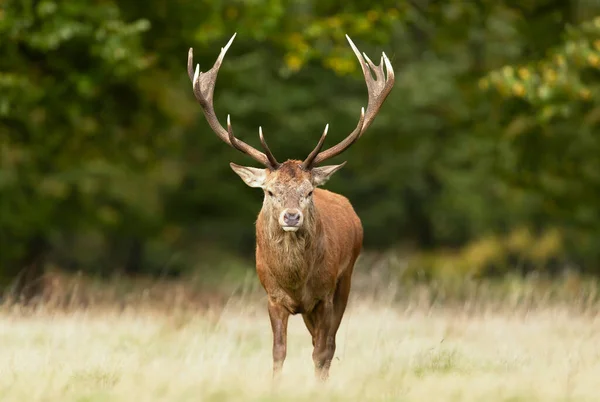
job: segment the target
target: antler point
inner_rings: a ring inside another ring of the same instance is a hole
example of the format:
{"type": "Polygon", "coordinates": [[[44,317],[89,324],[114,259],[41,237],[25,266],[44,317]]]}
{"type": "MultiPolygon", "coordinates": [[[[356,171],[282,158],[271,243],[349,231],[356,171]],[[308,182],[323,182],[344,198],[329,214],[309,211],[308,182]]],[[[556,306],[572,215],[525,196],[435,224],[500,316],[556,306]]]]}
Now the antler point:
{"type": "Polygon", "coordinates": [[[193,81],[194,86],[199,77],[200,71],[200,67],[198,63],[196,66],[193,81]]]}
{"type": "Polygon", "coordinates": [[[348,34],[346,34],[346,38],[349,43],[353,49],[355,53],[359,51],[358,50],[356,47],[354,43],[348,34]]]}
{"type": "Polygon", "coordinates": [[[391,75],[392,79],[394,77],[394,73],[393,68],[389,59],[385,53],[383,53],[384,63],[385,63],[388,77],[388,79],[391,75]]]}

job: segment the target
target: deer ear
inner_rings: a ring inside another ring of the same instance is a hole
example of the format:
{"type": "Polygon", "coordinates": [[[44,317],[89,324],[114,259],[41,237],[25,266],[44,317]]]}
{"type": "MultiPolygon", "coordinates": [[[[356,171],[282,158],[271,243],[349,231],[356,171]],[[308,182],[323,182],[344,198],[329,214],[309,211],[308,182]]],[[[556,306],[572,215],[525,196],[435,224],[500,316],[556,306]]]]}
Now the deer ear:
{"type": "Polygon", "coordinates": [[[312,180],[314,186],[319,186],[325,184],[333,174],[344,166],[346,162],[341,163],[343,164],[335,165],[331,165],[319,167],[312,168],[312,180]]]}
{"type": "Polygon", "coordinates": [[[254,188],[263,188],[265,184],[267,176],[267,169],[249,167],[238,165],[234,163],[229,163],[234,172],[238,174],[247,185],[254,188]]]}

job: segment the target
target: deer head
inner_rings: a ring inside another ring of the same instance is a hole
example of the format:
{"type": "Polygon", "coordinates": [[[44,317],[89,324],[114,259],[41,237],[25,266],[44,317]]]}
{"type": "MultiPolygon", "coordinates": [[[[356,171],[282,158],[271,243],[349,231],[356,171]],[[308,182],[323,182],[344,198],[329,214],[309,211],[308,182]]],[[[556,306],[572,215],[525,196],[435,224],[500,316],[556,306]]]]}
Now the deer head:
{"type": "Polygon", "coordinates": [[[311,216],[313,205],[312,198],[313,192],[316,187],[325,183],[333,173],[340,169],[345,164],[316,167],[309,170],[303,169],[301,161],[290,160],[283,163],[276,169],[247,167],[231,163],[231,167],[242,179],[248,186],[262,188],[264,192],[263,210],[270,219],[276,220],[284,231],[296,231],[304,226],[305,216],[311,216]]]}
{"type": "Polygon", "coordinates": [[[304,161],[290,160],[280,164],[271,152],[259,127],[260,142],[264,152],[258,150],[234,136],[229,114],[227,118],[227,130],[220,124],[213,107],[213,96],[217,75],[225,55],[236,35],[235,33],[220,53],[212,68],[206,72],[200,72],[198,65],[193,69],[193,51],[191,47],[188,54],[188,74],[193,84],[193,92],[202,109],[210,126],[220,139],[234,148],[248,155],[266,168],[259,168],[243,166],[231,163],[231,167],[242,179],[249,186],[263,189],[264,193],[263,210],[286,231],[296,231],[302,228],[304,223],[313,211],[312,193],[315,188],[325,183],[337,171],[343,167],[346,162],[338,165],[316,166],[327,160],[340,154],[353,144],[371,124],[394,84],[394,73],[390,62],[386,55],[382,53],[380,64],[376,66],[365,53],[361,54],[350,38],[346,35],[348,41],[360,63],[368,90],[368,100],[366,112],[362,107],[357,126],[343,141],[332,147],[322,151],[328,130],[328,124],[315,148],[304,161]],[[387,77],[384,71],[384,64],[387,71],[387,77]],[[371,72],[375,74],[374,79],[371,72]]]}

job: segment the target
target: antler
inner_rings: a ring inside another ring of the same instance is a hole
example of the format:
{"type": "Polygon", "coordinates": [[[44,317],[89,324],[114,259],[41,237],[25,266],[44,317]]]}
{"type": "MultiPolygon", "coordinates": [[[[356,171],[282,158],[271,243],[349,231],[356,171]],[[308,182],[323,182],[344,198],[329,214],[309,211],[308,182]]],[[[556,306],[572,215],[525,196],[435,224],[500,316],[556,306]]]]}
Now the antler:
{"type": "Polygon", "coordinates": [[[253,147],[235,137],[232,131],[229,114],[227,119],[228,127],[226,131],[221,124],[220,124],[214,110],[213,103],[213,95],[217,77],[219,70],[225,55],[232,43],[236,35],[235,33],[224,48],[222,48],[218,57],[212,68],[206,72],[200,72],[199,64],[194,71],[193,64],[193,49],[189,48],[187,67],[189,77],[193,84],[193,91],[195,96],[202,108],[207,121],[211,128],[220,139],[234,148],[248,155],[265,166],[272,169],[277,169],[279,164],[269,149],[262,134],[262,128],[259,132],[261,143],[266,153],[261,152],[253,147]]]}
{"type": "Polygon", "coordinates": [[[303,162],[302,167],[307,170],[318,164],[343,152],[355,142],[370,125],[374,119],[393,86],[395,81],[394,73],[390,62],[384,52],[379,65],[375,65],[365,53],[361,54],[348,35],[345,35],[348,41],[360,63],[365,79],[368,91],[368,99],[367,110],[361,109],[361,115],[355,130],[342,141],[336,145],[324,151],[320,152],[327,134],[327,127],[315,148],[303,162]],[[373,79],[370,69],[374,72],[376,78],[373,79]],[[387,78],[384,71],[384,64],[387,71],[387,78]]]}

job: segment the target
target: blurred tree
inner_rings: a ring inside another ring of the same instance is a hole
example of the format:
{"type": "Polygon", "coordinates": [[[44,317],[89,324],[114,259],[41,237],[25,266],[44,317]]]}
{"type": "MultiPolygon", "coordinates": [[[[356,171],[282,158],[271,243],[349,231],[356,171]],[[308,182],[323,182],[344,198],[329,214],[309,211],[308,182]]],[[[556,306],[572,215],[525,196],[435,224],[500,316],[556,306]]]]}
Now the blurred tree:
{"type": "Polygon", "coordinates": [[[600,111],[600,17],[588,18],[600,11],[600,5],[589,3],[589,7],[574,14],[562,36],[562,42],[553,46],[541,57],[492,71],[480,81],[480,87],[492,89],[498,96],[496,107],[506,124],[501,137],[513,151],[514,159],[505,171],[506,177],[512,185],[536,193],[544,201],[540,205],[545,220],[561,226],[567,231],[570,247],[580,267],[597,272],[600,265],[600,230],[598,225],[600,197],[600,139],[598,135],[600,111]]]}
{"type": "Polygon", "coordinates": [[[262,194],[244,186],[230,170],[227,162],[250,163],[248,159],[221,142],[208,127],[194,99],[185,67],[188,47],[194,47],[195,60],[207,71],[232,33],[239,32],[219,74],[214,107],[221,120],[229,113],[241,139],[258,146],[258,125],[262,125],[272,149],[279,158],[302,158],[312,149],[326,122],[331,124],[329,143],[335,143],[352,129],[367,98],[359,66],[344,37],[347,32],[372,59],[384,50],[391,58],[398,81],[369,132],[342,157],[351,161],[327,187],[349,196],[364,222],[367,248],[386,248],[405,243],[424,250],[467,247],[465,253],[472,256],[470,244],[484,244],[488,235],[510,236],[517,228],[528,227],[541,233],[558,227],[567,243],[565,254],[589,267],[598,262],[598,193],[597,88],[600,59],[598,5],[585,0],[506,0],[377,2],[292,0],[186,2],[161,0],[60,3],[47,1],[4,2],[0,14],[0,89],[0,286],[11,282],[27,266],[30,272],[17,291],[32,285],[42,272],[44,254],[61,267],[104,273],[177,273],[193,267],[219,248],[246,254],[252,253],[255,220],[262,194]]]}
{"type": "Polygon", "coordinates": [[[150,27],[145,18],[126,23],[120,16],[119,8],[112,2],[104,2],[91,5],[87,2],[11,1],[4,4],[0,16],[0,85],[3,95],[0,101],[0,246],[0,283],[5,285],[17,275],[23,279],[14,283],[19,294],[27,288],[36,288],[42,272],[43,258],[57,240],[81,230],[119,232],[119,235],[148,236],[158,217],[160,224],[160,192],[156,190],[163,182],[159,172],[160,166],[153,156],[155,147],[162,143],[150,135],[161,120],[152,114],[157,108],[145,95],[139,73],[151,65],[151,60],[141,47],[140,34],[150,27]]]}

